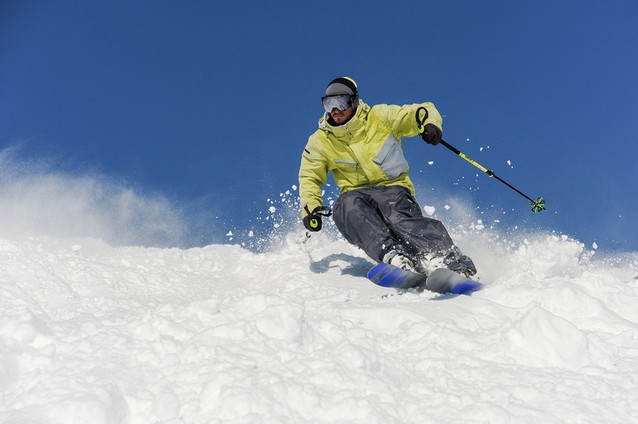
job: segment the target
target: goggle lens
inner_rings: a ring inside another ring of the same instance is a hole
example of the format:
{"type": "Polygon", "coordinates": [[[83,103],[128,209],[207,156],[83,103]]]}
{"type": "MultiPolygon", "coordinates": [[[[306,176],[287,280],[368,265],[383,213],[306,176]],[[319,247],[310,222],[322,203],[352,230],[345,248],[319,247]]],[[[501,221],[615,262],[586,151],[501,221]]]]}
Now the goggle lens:
{"type": "Polygon", "coordinates": [[[331,112],[335,108],[342,112],[351,107],[352,106],[351,97],[350,95],[344,94],[345,95],[327,96],[322,97],[322,103],[324,108],[327,112],[331,112]]]}

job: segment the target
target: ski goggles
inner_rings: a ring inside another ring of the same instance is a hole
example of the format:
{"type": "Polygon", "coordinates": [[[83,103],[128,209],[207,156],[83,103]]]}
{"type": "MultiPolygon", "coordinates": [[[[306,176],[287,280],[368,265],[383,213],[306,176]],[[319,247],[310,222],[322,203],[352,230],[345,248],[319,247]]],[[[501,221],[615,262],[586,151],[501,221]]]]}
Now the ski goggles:
{"type": "Polygon", "coordinates": [[[347,94],[339,95],[326,96],[322,97],[322,104],[326,112],[330,113],[335,108],[342,112],[351,107],[352,105],[352,96],[347,94]]]}

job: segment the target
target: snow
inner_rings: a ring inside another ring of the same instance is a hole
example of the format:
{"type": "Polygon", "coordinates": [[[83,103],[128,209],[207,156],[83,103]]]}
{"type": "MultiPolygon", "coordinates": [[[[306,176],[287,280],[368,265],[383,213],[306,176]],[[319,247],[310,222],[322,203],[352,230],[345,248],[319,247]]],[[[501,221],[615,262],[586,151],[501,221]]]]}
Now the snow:
{"type": "Polygon", "coordinates": [[[456,225],[446,222],[454,240],[476,263],[485,289],[467,297],[396,291],[372,285],[364,276],[372,264],[364,254],[338,237],[329,218],[322,232],[308,238],[300,224],[296,187],[268,200],[254,228],[218,229],[232,243],[189,248],[172,248],[193,234],[188,217],[164,198],[140,193],[98,176],[71,176],[10,161],[5,150],[0,158],[0,424],[291,423],[634,423],[638,408],[638,252],[611,254],[594,242],[591,250],[567,235],[544,231],[500,230],[497,221],[470,218],[472,207],[449,199],[426,206],[423,210],[461,216],[456,225]]]}
{"type": "Polygon", "coordinates": [[[0,241],[0,421],[7,424],[44,423],[301,423],[541,422],[628,423],[638,417],[638,254],[629,253],[620,257],[602,257],[572,239],[544,233],[530,234],[521,240],[485,228],[454,231],[453,237],[476,261],[486,288],[470,297],[396,291],[375,286],[363,277],[371,264],[363,253],[326,232],[306,238],[301,230],[291,231],[280,245],[259,254],[231,244],[187,249],[112,246],[96,238],[75,239],[41,236],[1,237],[0,241]]]}

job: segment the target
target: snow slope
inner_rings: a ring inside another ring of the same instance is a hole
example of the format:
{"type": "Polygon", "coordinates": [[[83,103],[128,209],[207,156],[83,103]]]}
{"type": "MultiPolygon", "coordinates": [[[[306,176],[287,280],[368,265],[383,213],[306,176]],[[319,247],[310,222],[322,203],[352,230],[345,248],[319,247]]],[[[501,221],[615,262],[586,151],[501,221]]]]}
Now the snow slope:
{"type": "Polygon", "coordinates": [[[375,286],[363,277],[371,264],[362,252],[325,233],[299,244],[299,231],[292,231],[282,245],[259,254],[231,244],[189,249],[129,247],[114,247],[95,238],[75,239],[41,236],[0,238],[0,422],[7,424],[64,423],[483,423],[629,423],[638,418],[638,254],[604,258],[567,237],[538,233],[514,240],[481,228],[452,235],[460,246],[475,259],[487,288],[471,296],[450,297],[428,293],[402,293],[375,286]]]}

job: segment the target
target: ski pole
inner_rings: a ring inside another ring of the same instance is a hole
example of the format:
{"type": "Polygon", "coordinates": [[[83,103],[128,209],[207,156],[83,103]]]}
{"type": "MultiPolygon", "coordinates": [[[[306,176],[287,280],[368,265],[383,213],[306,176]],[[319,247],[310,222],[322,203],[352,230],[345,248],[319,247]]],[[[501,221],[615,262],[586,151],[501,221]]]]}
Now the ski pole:
{"type": "MultiPolygon", "coordinates": [[[[482,171],[490,177],[493,177],[517,193],[531,202],[531,210],[535,213],[546,210],[544,197],[538,197],[535,201],[531,198],[513,186],[496,175],[493,171],[486,168],[456,148],[445,141],[441,139],[440,143],[459,156],[482,171]]],[[[428,110],[424,107],[420,107],[416,113],[416,118],[420,134],[425,130],[424,124],[428,117],[428,110]],[[418,118],[422,111],[425,112],[423,119],[418,118]]]]}

